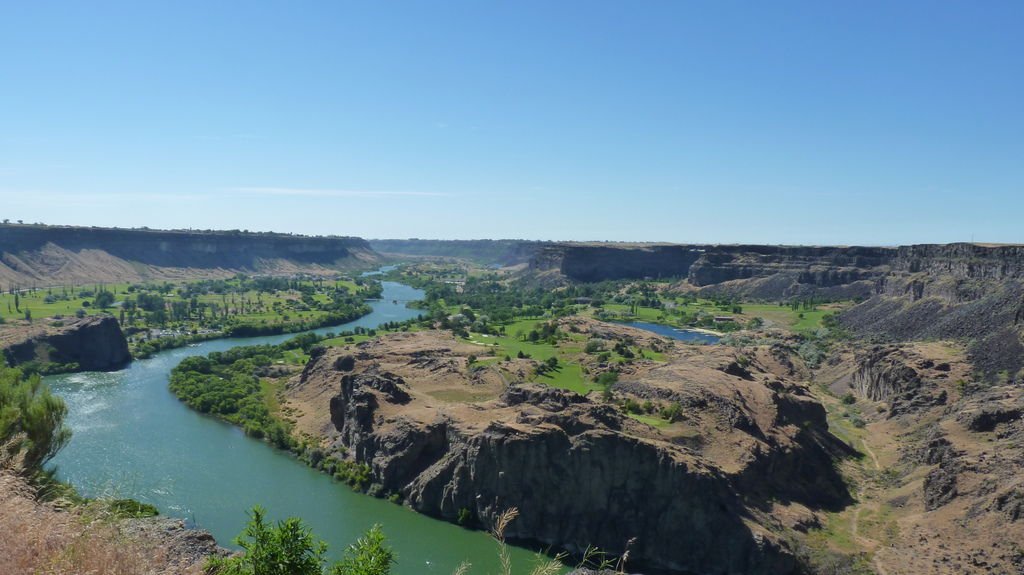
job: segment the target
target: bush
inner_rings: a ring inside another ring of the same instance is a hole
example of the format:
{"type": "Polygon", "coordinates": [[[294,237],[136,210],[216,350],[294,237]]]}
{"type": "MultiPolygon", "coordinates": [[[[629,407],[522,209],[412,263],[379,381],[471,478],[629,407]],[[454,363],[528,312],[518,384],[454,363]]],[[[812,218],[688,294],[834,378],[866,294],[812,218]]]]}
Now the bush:
{"type": "Polygon", "coordinates": [[[109,502],[108,509],[116,518],[140,518],[153,517],[159,515],[159,511],[155,506],[137,501],[132,499],[116,499],[109,502]]]}
{"type": "Polygon", "coordinates": [[[110,307],[114,302],[114,296],[111,292],[107,291],[103,291],[96,295],[94,299],[93,304],[95,307],[106,308],[110,307]]]}
{"type": "Polygon", "coordinates": [[[218,575],[388,575],[395,560],[394,553],[386,544],[385,538],[379,525],[375,525],[361,538],[347,549],[342,560],[328,568],[326,559],[327,545],[315,536],[309,528],[298,518],[288,518],[273,525],[266,522],[264,509],[258,506],[250,512],[250,521],[235,542],[245,550],[243,554],[223,559],[212,559],[208,566],[208,572],[218,575]]]}
{"type": "Polygon", "coordinates": [[[678,421],[682,415],[683,407],[680,403],[674,402],[666,407],[662,407],[659,412],[660,417],[671,423],[678,421]]]}
{"type": "Polygon", "coordinates": [[[611,388],[614,384],[618,382],[619,375],[618,372],[613,371],[609,371],[601,374],[596,378],[596,383],[601,386],[607,389],[611,388]]]}

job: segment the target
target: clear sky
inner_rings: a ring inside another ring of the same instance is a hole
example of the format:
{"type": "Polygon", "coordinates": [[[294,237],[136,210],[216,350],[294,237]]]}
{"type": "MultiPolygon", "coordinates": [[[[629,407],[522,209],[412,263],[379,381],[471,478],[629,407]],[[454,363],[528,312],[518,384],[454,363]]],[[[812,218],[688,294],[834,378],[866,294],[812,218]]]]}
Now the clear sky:
{"type": "Polygon", "coordinates": [[[857,2],[601,1],[221,1],[39,2],[0,0],[0,217],[60,224],[247,229],[372,237],[495,238],[845,244],[885,244],[964,241],[1024,242],[1024,2],[910,1],[857,2]]]}

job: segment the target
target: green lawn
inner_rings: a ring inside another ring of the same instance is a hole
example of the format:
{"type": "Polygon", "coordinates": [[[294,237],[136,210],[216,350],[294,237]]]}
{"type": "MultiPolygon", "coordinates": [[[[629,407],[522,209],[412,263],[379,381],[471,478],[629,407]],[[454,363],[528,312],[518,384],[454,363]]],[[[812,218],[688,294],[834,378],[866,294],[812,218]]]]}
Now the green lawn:
{"type": "Polygon", "coordinates": [[[671,316],[666,314],[665,310],[646,307],[638,307],[635,314],[631,314],[631,306],[624,304],[606,304],[602,307],[607,311],[622,315],[626,319],[650,322],[663,323],[671,323],[671,316]]]}
{"type": "MultiPolygon", "coordinates": [[[[135,298],[139,292],[128,293],[129,283],[113,284],[102,284],[102,289],[114,293],[115,305],[101,310],[90,305],[95,296],[81,297],[79,292],[86,291],[96,293],[101,286],[97,284],[47,288],[17,294],[17,306],[15,295],[5,292],[0,295],[0,319],[24,319],[26,309],[34,320],[56,316],[73,317],[78,310],[83,309],[88,316],[103,313],[119,316],[120,308],[115,304],[127,298],[135,298]],[[49,303],[44,302],[48,295],[59,300],[49,303]],[[63,299],[66,293],[69,299],[63,299]]],[[[327,313],[315,310],[301,311],[291,308],[300,303],[298,291],[284,291],[273,293],[260,293],[249,291],[244,293],[218,294],[205,294],[196,296],[197,302],[239,309],[246,300],[252,303],[262,302],[264,309],[254,309],[248,312],[231,316],[232,322],[257,325],[268,324],[293,323],[317,318],[327,313]],[[275,303],[280,306],[280,312],[274,309],[275,303]]],[[[325,286],[346,287],[353,295],[361,289],[351,280],[324,281],[325,286]]],[[[184,300],[175,289],[163,296],[168,304],[184,300]]],[[[330,300],[326,294],[318,293],[312,296],[318,302],[326,303],[330,300]]]]}
{"type": "Polygon", "coordinates": [[[558,388],[569,390],[584,396],[591,391],[601,390],[600,386],[593,383],[589,382],[584,378],[580,365],[576,363],[563,363],[555,370],[535,378],[535,382],[558,388]]]}
{"type": "MultiPolygon", "coordinates": [[[[58,288],[42,289],[31,292],[18,293],[17,301],[19,305],[15,306],[15,296],[9,293],[0,294],[0,316],[4,319],[23,319],[25,315],[25,309],[29,310],[33,319],[37,319],[59,315],[67,317],[73,317],[78,309],[85,309],[89,315],[103,312],[93,307],[83,308],[85,302],[91,302],[93,297],[79,297],[78,293],[83,290],[95,291],[95,285],[84,285],[73,289],[69,288],[65,289],[58,288]],[[49,295],[60,298],[66,291],[70,299],[47,303],[43,300],[49,295]]],[[[127,288],[129,284],[106,284],[103,288],[115,294],[115,300],[123,299],[127,288]]],[[[111,308],[107,311],[117,312],[117,308],[111,308]]]]}
{"type": "Polygon", "coordinates": [[[741,325],[758,316],[778,327],[787,328],[797,333],[809,334],[822,327],[822,320],[825,315],[839,311],[847,307],[849,303],[824,304],[808,310],[770,304],[746,303],[740,304],[742,311],[738,313],[732,311],[731,307],[725,308],[719,307],[709,300],[687,301],[681,298],[674,300],[678,307],[674,310],[665,310],[640,306],[633,315],[630,306],[623,304],[605,304],[602,309],[620,316],[624,320],[644,321],[682,327],[677,312],[685,312],[688,316],[698,312],[713,316],[733,316],[741,325]]]}

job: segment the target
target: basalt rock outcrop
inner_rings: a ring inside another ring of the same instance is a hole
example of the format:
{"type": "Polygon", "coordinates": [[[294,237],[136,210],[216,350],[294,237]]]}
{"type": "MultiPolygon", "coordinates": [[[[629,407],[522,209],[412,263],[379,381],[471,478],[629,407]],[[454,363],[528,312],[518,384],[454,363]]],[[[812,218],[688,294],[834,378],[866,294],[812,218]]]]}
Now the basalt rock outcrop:
{"type": "MultiPolygon", "coordinates": [[[[414,510],[451,521],[459,519],[489,529],[504,510],[516,506],[521,514],[505,533],[511,538],[581,553],[591,544],[616,554],[633,540],[629,555],[634,569],[642,565],[678,573],[796,573],[797,562],[779,531],[784,520],[771,518],[776,506],[786,506],[788,518],[813,516],[812,509],[841,507],[851,499],[832,464],[846,447],[829,436],[823,408],[799,385],[781,382],[757,360],[747,366],[749,377],[738,377],[719,369],[735,359],[727,349],[686,350],[680,353],[711,354],[671,362],[658,374],[643,366],[627,377],[656,394],[677,390],[685,404],[684,421],[664,432],[626,416],[619,407],[570,392],[527,383],[502,384],[498,369],[483,367],[470,375],[463,354],[480,353],[478,348],[463,345],[432,332],[391,335],[347,349],[329,349],[315,356],[288,392],[314,398],[333,388],[328,424],[318,424],[328,451],[369,465],[376,494],[398,496],[414,510]],[[705,437],[696,443],[685,437],[696,433],[705,437]],[[424,362],[423,348],[437,361],[424,362]]],[[[500,373],[515,373],[518,360],[511,359],[500,373]]]]}
{"type": "Polygon", "coordinates": [[[131,359],[126,339],[117,320],[111,316],[96,316],[63,322],[40,322],[34,325],[4,331],[0,340],[0,347],[8,364],[14,366],[29,362],[60,364],[84,371],[106,371],[119,369],[125,366],[131,359]]]}
{"type": "Polygon", "coordinates": [[[558,270],[564,277],[577,281],[597,281],[609,279],[684,279],[688,284],[708,292],[728,292],[746,296],[776,299],[802,296],[811,293],[830,294],[834,297],[853,297],[870,293],[875,279],[888,271],[887,265],[897,252],[892,248],[858,247],[770,246],[766,245],[574,244],[541,244],[536,249],[529,265],[533,271],[558,270]]]}
{"type": "Polygon", "coordinates": [[[374,250],[382,254],[403,257],[454,258],[467,260],[486,265],[497,264],[505,266],[512,266],[527,262],[536,246],[541,246],[541,242],[514,240],[440,240],[418,239],[372,239],[368,242],[374,250]]]}
{"type": "Polygon", "coordinates": [[[238,271],[259,272],[294,272],[376,261],[377,256],[364,239],[349,237],[317,237],[270,233],[255,233],[236,231],[213,231],[126,229],[0,224],[0,280],[21,286],[44,285],[63,282],[134,281],[151,278],[176,278],[202,276],[224,276],[238,271]]]}

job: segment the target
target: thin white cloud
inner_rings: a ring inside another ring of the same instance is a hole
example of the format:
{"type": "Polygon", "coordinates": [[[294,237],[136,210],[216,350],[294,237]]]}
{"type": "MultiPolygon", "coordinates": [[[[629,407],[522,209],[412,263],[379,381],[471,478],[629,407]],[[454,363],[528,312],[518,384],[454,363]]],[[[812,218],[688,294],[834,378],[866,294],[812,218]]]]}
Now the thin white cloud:
{"type": "Polygon", "coordinates": [[[282,187],[238,187],[229,189],[233,192],[245,194],[302,197],[327,198],[375,198],[398,197],[448,197],[452,194],[436,192],[412,191],[393,191],[371,190],[340,189],[292,188],[282,187]]]}
{"type": "Polygon", "coordinates": [[[30,189],[0,188],[0,196],[4,197],[7,202],[19,205],[28,206],[58,202],[62,207],[75,206],[93,206],[100,204],[120,205],[124,203],[136,201],[157,202],[175,202],[185,200],[199,200],[208,199],[208,196],[182,193],[120,192],[109,193],[105,192],[98,193],[90,192],[57,192],[44,190],[30,189]]]}

